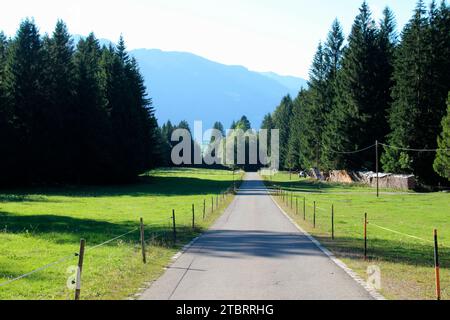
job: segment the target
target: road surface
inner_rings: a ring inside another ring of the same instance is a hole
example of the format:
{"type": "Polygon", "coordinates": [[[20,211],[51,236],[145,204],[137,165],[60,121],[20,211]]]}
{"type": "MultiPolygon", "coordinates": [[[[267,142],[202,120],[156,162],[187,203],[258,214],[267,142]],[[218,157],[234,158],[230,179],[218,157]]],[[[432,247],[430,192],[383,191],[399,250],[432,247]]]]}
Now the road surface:
{"type": "Polygon", "coordinates": [[[303,300],[359,300],[372,299],[370,294],[359,284],[340,268],[291,223],[269,196],[260,176],[255,173],[249,173],[234,201],[212,228],[170,266],[162,277],[153,283],[139,298],[145,300],[303,300]]]}

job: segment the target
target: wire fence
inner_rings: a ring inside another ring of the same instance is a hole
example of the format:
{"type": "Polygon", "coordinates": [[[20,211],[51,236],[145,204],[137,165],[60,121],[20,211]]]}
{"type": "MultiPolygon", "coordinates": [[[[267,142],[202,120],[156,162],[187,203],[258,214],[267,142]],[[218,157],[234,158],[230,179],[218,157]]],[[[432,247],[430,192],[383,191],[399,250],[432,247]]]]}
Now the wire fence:
{"type": "MultiPolygon", "coordinates": [[[[218,213],[227,202],[230,195],[234,195],[242,180],[239,180],[227,189],[210,197],[211,203],[205,198],[200,208],[194,204],[190,205],[188,210],[178,215],[174,209],[171,216],[169,213],[167,218],[156,221],[152,220],[151,223],[144,225],[142,218],[140,226],[91,247],[84,248],[85,239],[81,239],[81,243],[80,252],[73,253],[28,272],[0,283],[0,288],[2,288],[46,270],[58,266],[67,261],[74,260],[78,257],[79,261],[83,259],[85,253],[89,253],[95,250],[113,243],[140,231],[140,242],[145,264],[146,246],[155,244],[156,239],[170,246],[175,247],[189,241],[196,234],[201,231],[201,225],[209,219],[214,213],[218,213]]],[[[78,267],[76,285],[76,291],[80,290],[82,262],[78,267]]],[[[80,299],[78,291],[78,299],[76,294],[76,300],[80,299]]]]}
{"type": "MultiPolygon", "coordinates": [[[[341,202],[337,207],[334,200],[324,200],[329,207],[324,207],[317,201],[312,201],[313,194],[303,194],[300,196],[296,193],[273,184],[269,186],[270,193],[285,209],[293,215],[304,221],[312,230],[316,230],[322,238],[324,232],[329,233],[332,241],[330,245],[339,247],[341,244],[340,250],[361,250],[361,257],[368,261],[369,258],[384,258],[391,256],[398,259],[398,252],[402,250],[409,250],[413,247],[419,245],[412,243],[408,246],[393,249],[393,252],[386,252],[390,247],[382,247],[386,245],[386,238],[375,232],[372,228],[397,236],[412,239],[421,243],[421,247],[416,248],[414,255],[418,259],[424,260],[429,259],[429,254],[434,248],[435,258],[434,262],[436,271],[436,288],[440,288],[436,294],[437,299],[441,299],[440,286],[439,265],[439,249],[444,249],[445,261],[447,261],[450,247],[445,243],[438,241],[437,229],[433,229],[434,233],[434,238],[431,237],[431,228],[429,239],[405,232],[383,226],[383,222],[376,219],[370,219],[367,214],[363,215],[364,210],[360,208],[354,209],[362,211],[359,213],[348,214],[348,207],[343,215],[335,214],[346,205],[341,202]],[[361,224],[353,223],[360,218],[361,224]],[[336,240],[344,241],[340,244],[336,240]]],[[[402,224],[403,227],[409,227],[410,230],[419,227],[402,224]]],[[[430,265],[434,261],[428,261],[430,265]]]]}

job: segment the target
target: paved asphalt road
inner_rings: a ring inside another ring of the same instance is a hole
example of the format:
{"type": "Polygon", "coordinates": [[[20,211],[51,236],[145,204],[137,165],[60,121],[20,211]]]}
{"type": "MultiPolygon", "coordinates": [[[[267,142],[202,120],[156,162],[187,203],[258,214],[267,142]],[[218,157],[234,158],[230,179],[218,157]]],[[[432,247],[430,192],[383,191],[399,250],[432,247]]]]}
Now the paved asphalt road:
{"type": "Polygon", "coordinates": [[[216,224],[171,266],[160,279],[155,282],[142,294],[141,299],[174,300],[340,300],[351,300],[372,299],[366,290],[335,264],[324,254],[286,218],[268,194],[258,174],[252,173],[246,175],[245,181],[237,197],[216,224]]]}

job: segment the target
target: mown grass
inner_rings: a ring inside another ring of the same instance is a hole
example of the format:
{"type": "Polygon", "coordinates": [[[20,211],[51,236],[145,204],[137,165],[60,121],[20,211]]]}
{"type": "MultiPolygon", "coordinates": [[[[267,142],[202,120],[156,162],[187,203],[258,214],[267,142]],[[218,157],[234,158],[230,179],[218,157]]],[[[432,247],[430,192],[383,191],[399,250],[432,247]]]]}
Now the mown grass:
{"type": "Polygon", "coordinates": [[[266,179],[266,184],[279,187],[288,192],[288,201],[283,201],[282,197],[275,197],[277,201],[303,228],[314,236],[365,279],[368,266],[375,265],[381,267],[382,285],[381,293],[391,299],[435,299],[434,253],[433,234],[434,229],[438,229],[440,245],[441,275],[442,299],[450,299],[450,195],[445,193],[407,193],[384,189],[378,199],[374,189],[359,185],[346,185],[322,183],[292,176],[292,181],[288,173],[280,173],[270,179],[266,179]],[[368,214],[368,247],[369,261],[363,261],[363,229],[364,213],[368,214]],[[335,240],[331,240],[331,208],[333,204],[335,208],[335,240]],[[313,204],[315,200],[317,205],[316,214],[316,228],[313,227],[313,204]],[[306,202],[306,220],[304,220],[303,198],[306,202]],[[401,233],[396,233],[379,228],[387,228],[401,233]],[[296,205],[296,197],[299,203],[298,215],[296,205]],[[291,194],[294,198],[291,208],[291,194]],[[409,237],[403,234],[410,235],[421,239],[409,237]]]}
{"type": "Polygon", "coordinates": [[[5,286],[0,286],[0,299],[73,299],[73,290],[69,290],[66,284],[70,275],[68,268],[78,263],[74,253],[78,251],[81,237],[87,240],[87,249],[83,270],[82,299],[121,299],[133,296],[146,282],[150,282],[160,276],[174,254],[184,245],[212,224],[232,199],[232,195],[220,198],[220,206],[212,210],[210,201],[216,202],[216,195],[228,189],[233,184],[233,175],[230,171],[185,169],[163,169],[153,171],[142,177],[138,183],[132,185],[52,188],[0,191],[0,284],[6,281],[64,257],[68,256],[69,260],[5,286]],[[95,246],[138,227],[140,217],[143,217],[146,229],[148,263],[143,265],[138,231],[101,247],[91,250],[95,246]],[[176,211],[178,241],[175,246],[172,241],[171,225],[172,208],[176,211]],[[192,230],[192,203],[196,206],[196,229],[192,230]],[[206,219],[203,221],[203,205],[206,199],[206,219]]]}

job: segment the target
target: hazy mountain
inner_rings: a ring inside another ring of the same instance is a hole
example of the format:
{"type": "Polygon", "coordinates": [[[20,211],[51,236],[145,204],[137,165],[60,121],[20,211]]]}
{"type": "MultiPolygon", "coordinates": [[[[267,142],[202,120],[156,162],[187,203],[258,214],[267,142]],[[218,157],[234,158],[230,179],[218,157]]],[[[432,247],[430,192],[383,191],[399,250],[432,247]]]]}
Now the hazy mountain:
{"type": "Polygon", "coordinates": [[[192,127],[194,120],[203,120],[205,128],[210,128],[215,121],[220,121],[228,128],[233,120],[238,120],[243,114],[248,117],[255,128],[259,127],[265,114],[273,111],[284,95],[289,94],[295,97],[305,80],[293,77],[280,76],[273,73],[263,73],[253,72],[241,66],[230,66],[217,63],[189,53],[177,52],[164,52],[160,50],[139,49],[130,52],[138,61],[141,71],[145,78],[149,93],[152,99],[160,125],[169,119],[175,124],[182,120],[188,120],[192,127]]]}
{"type": "Polygon", "coordinates": [[[291,90],[294,99],[297,95],[300,88],[304,88],[306,89],[308,87],[307,80],[300,78],[292,76],[284,76],[271,72],[265,72],[261,73],[261,74],[274,80],[275,80],[287,88],[291,90]]]}
{"type": "MultiPolygon", "coordinates": [[[[221,121],[227,129],[233,120],[238,120],[243,114],[248,117],[255,129],[259,127],[265,114],[272,112],[279,103],[284,95],[289,94],[293,97],[297,96],[300,88],[306,86],[306,80],[290,76],[282,76],[272,72],[259,73],[251,71],[241,66],[232,66],[220,64],[190,53],[180,52],[167,52],[156,49],[138,49],[130,52],[138,61],[141,71],[143,75],[160,124],[170,119],[174,124],[186,119],[192,127],[195,120],[203,120],[205,128],[210,128],[215,121],[221,121]]],[[[107,39],[98,39],[101,46],[115,43],[107,39]]],[[[84,36],[74,35],[73,39],[75,44],[84,36]]]]}

